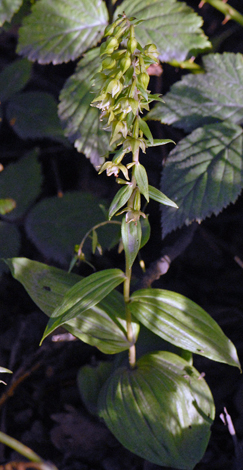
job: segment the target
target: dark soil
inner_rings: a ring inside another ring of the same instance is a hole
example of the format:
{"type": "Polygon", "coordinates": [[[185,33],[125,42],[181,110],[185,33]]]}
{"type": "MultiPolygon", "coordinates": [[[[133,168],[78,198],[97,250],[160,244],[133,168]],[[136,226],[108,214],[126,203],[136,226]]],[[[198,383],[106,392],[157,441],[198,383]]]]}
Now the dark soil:
{"type": "MultiPolygon", "coordinates": [[[[51,462],[61,470],[156,470],[156,466],[144,461],[123,448],[100,421],[88,412],[81,400],[77,385],[77,374],[80,367],[86,364],[93,364],[108,358],[96,349],[78,340],[54,341],[49,337],[40,348],[39,344],[48,318],[35,306],[21,285],[8,274],[3,274],[0,286],[0,365],[13,370],[13,376],[2,375],[8,386],[0,385],[0,429],[25,444],[47,461],[51,462]]],[[[153,286],[173,290],[189,297],[205,309],[213,317],[236,346],[242,364],[243,361],[243,196],[216,217],[211,217],[198,226],[179,230],[161,242],[160,214],[157,203],[149,207],[152,236],[150,244],[144,248],[142,254],[147,266],[177,246],[177,254],[168,272],[153,284],[153,286]]],[[[236,368],[197,357],[193,358],[195,367],[205,374],[205,378],[212,391],[216,406],[216,417],[209,446],[202,461],[196,466],[196,470],[243,470],[243,378],[236,368]],[[219,417],[226,408],[231,417],[235,428],[236,435],[231,436],[227,427],[219,417]]],[[[61,152],[55,160],[55,172],[44,155],[49,143],[37,142],[43,149],[42,163],[45,180],[42,197],[56,194],[60,180],[63,191],[73,189],[92,190],[97,196],[111,198],[105,175],[100,178],[85,157],[71,150],[61,152]]],[[[243,53],[242,29],[231,22],[223,27],[221,14],[206,4],[200,13],[205,18],[205,32],[211,37],[221,34],[224,28],[231,31],[227,40],[220,43],[218,52],[229,51],[243,53]]],[[[73,70],[73,65],[43,67],[36,64],[35,72],[41,88],[57,96],[65,80],[73,70]]],[[[17,159],[19,149],[27,150],[30,144],[19,140],[6,125],[1,132],[4,152],[14,151],[17,159]]],[[[152,79],[152,85],[164,94],[173,82],[180,78],[181,72],[165,64],[163,76],[152,79]]],[[[15,58],[16,35],[10,31],[0,43],[0,59],[2,67],[15,58]]],[[[162,161],[167,154],[154,153],[149,157],[148,170],[151,183],[158,187],[162,161]]],[[[52,260],[45,259],[29,241],[23,231],[21,255],[52,265],[52,260]]],[[[91,260],[99,270],[103,264],[112,267],[122,266],[122,258],[113,250],[105,254],[102,262],[97,255],[91,260]]],[[[14,451],[0,444],[0,463],[26,460],[14,451]]],[[[162,132],[177,141],[182,135],[177,131],[165,128],[162,132]]],[[[137,264],[134,271],[134,282],[143,280],[140,268],[137,264]]],[[[243,13],[241,1],[229,2],[243,13]]],[[[80,268],[80,274],[90,274],[89,268],[80,268]]],[[[195,8],[198,2],[192,1],[187,3],[195,8]]],[[[155,123],[155,132],[161,132],[155,123]]]]}

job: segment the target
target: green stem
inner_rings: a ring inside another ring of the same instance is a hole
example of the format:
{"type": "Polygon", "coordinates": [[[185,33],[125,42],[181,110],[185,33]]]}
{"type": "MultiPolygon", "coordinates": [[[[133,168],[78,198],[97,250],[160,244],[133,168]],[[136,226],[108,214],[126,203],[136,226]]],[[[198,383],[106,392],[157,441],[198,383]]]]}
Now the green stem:
{"type": "Polygon", "coordinates": [[[33,462],[40,463],[44,462],[43,461],[39,456],[28,447],[23,444],[15,439],[9,436],[2,432],[0,432],[0,442],[8,446],[28,459],[33,462]]]}
{"type": "MultiPolygon", "coordinates": [[[[130,343],[134,343],[134,336],[132,328],[132,320],[131,313],[129,308],[130,294],[130,286],[132,269],[128,266],[128,263],[126,259],[126,278],[124,282],[124,294],[125,308],[126,314],[127,334],[127,338],[130,343]]],[[[136,351],[135,344],[132,344],[129,349],[129,362],[130,366],[133,370],[136,364],[136,351]]]]}
{"type": "Polygon", "coordinates": [[[121,222],[116,221],[112,221],[108,220],[100,223],[94,226],[86,233],[79,246],[79,248],[77,256],[80,256],[82,252],[83,247],[86,240],[92,231],[103,226],[107,224],[114,224],[121,225],[121,222]]]}
{"type": "Polygon", "coordinates": [[[220,0],[202,0],[201,4],[207,3],[214,7],[214,8],[218,10],[226,16],[224,17],[228,20],[233,20],[243,26],[243,15],[239,13],[239,12],[229,5],[220,0]]]}

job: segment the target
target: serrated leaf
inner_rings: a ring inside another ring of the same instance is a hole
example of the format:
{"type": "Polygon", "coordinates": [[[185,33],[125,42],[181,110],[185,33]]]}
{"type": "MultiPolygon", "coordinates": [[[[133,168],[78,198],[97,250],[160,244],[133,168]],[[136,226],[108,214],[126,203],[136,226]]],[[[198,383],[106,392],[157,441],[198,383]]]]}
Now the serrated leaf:
{"type": "Polygon", "coordinates": [[[100,66],[99,47],[88,52],[85,56],[78,64],[75,72],[67,81],[60,95],[60,103],[58,109],[59,116],[63,124],[65,136],[72,142],[78,151],[84,153],[97,170],[104,161],[103,156],[109,149],[110,134],[103,130],[103,125],[99,118],[99,109],[90,106],[91,102],[94,98],[94,94],[92,84],[92,79],[100,66]]]}
{"type": "Polygon", "coordinates": [[[165,62],[169,62],[173,60],[182,61],[191,56],[206,48],[211,47],[211,43],[208,41],[201,28],[203,21],[194,11],[183,2],[179,2],[176,0],[145,0],[125,0],[116,10],[116,17],[125,10],[127,17],[131,15],[143,20],[136,28],[136,37],[138,41],[143,47],[149,43],[153,43],[157,46],[161,61],[165,62]]]}
{"type": "Polygon", "coordinates": [[[1,242],[0,247],[0,276],[3,272],[7,272],[7,268],[6,264],[1,260],[4,258],[17,256],[21,245],[21,240],[20,233],[18,229],[15,225],[0,221],[0,238],[1,242]]]}
{"type": "Polygon", "coordinates": [[[213,214],[217,214],[231,202],[235,202],[243,187],[243,137],[241,127],[226,122],[204,126],[194,131],[187,137],[180,141],[177,146],[170,154],[163,172],[161,183],[161,188],[170,199],[175,200],[179,207],[176,211],[172,208],[167,207],[163,208],[162,215],[163,236],[184,224],[188,224],[194,220],[200,221],[213,214]]]}
{"type": "Polygon", "coordinates": [[[138,187],[141,193],[145,198],[149,203],[149,195],[148,182],[148,178],[146,170],[144,166],[139,163],[138,163],[134,165],[134,174],[137,184],[138,187]]]}
{"type": "MultiPolygon", "coordinates": [[[[78,316],[64,324],[63,327],[72,334],[81,340],[91,345],[96,347],[106,354],[112,354],[127,350],[131,346],[126,337],[126,321],[123,297],[119,292],[113,291],[95,307],[85,312],[84,316],[78,316]]],[[[45,314],[50,317],[56,306],[60,304],[68,290],[82,279],[80,276],[37,262],[24,258],[14,258],[5,260],[9,267],[14,278],[18,280],[24,287],[32,299],[45,314]]],[[[134,337],[136,340],[139,332],[139,326],[137,322],[133,320],[132,325],[134,337]]]]}
{"type": "Polygon", "coordinates": [[[22,4],[23,2],[23,0],[10,0],[12,1],[6,0],[1,0],[0,5],[0,26],[2,26],[5,21],[6,21],[10,22],[12,17],[18,10],[22,4]]]}
{"type": "Polygon", "coordinates": [[[109,220],[126,204],[132,194],[133,190],[133,187],[129,185],[124,185],[116,194],[112,201],[112,202],[109,209],[109,220]]]}
{"type": "Polygon", "coordinates": [[[131,268],[136,258],[138,253],[141,246],[142,231],[140,221],[135,222],[131,221],[132,222],[127,223],[125,217],[123,217],[121,229],[122,240],[127,262],[129,268],[131,268]]]}
{"type": "Polygon", "coordinates": [[[108,21],[108,12],[105,3],[101,0],[94,0],[91,2],[88,0],[40,0],[33,5],[31,14],[24,19],[23,25],[19,31],[19,40],[17,52],[27,57],[32,61],[37,60],[42,64],[52,62],[56,64],[73,60],[81,56],[83,52],[97,44],[101,38],[108,21]]]}
{"type": "Polygon", "coordinates": [[[2,103],[7,100],[13,95],[22,89],[30,79],[31,73],[32,64],[26,59],[20,59],[22,60],[17,60],[12,63],[4,68],[0,75],[0,99],[2,103]]]}
{"type": "Polygon", "coordinates": [[[7,198],[5,199],[0,199],[0,213],[1,215],[5,215],[7,213],[11,212],[16,206],[16,201],[15,201],[11,198],[7,198]]]}
{"type": "Polygon", "coordinates": [[[123,367],[117,369],[105,384],[101,392],[98,403],[100,416],[104,419],[108,427],[118,440],[128,449],[143,458],[158,465],[188,470],[192,470],[204,454],[210,435],[210,427],[213,421],[215,414],[213,399],[209,388],[196,369],[189,365],[187,361],[174,354],[164,351],[162,352],[148,354],[139,359],[134,370],[123,367]]]}
{"type": "Polygon", "coordinates": [[[113,362],[101,361],[95,366],[90,365],[86,365],[80,368],[77,379],[79,391],[82,400],[89,413],[96,415],[98,410],[97,407],[98,397],[101,389],[105,382],[111,374],[113,367],[113,362]]]}
{"type": "MultiPolygon", "coordinates": [[[[88,193],[75,192],[64,194],[63,198],[53,197],[44,199],[35,205],[26,218],[25,227],[28,236],[46,258],[52,259],[60,263],[64,266],[68,266],[73,255],[74,247],[77,243],[80,243],[85,234],[95,225],[104,221],[103,211],[98,205],[106,202],[88,193]]],[[[107,249],[112,240],[120,230],[119,226],[109,224],[98,229],[98,233],[99,241],[103,249],[107,249]]],[[[92,251],[91,241],[88,239],[84,246],[84,252],[88,257],[92,251]]]]}
{"type": "Polygon", "coordinates": [[[170,199],[159,190],[156,188],[150,185],[148,187],[149,193],[149,197],[154,200],[160,203],[161,204],[170,206],[176,208],[178,208],[177,204],[170,199]]]}
{"type": "Polygon", "coordinates": [[[197,127],[227,119],[236,124],[243,124],[243,59],[242,54],[225,53],[223,54],[212,54],[208,55],[203,58],[203,63],[205,70],[205,74],[191,74],[184,76],[182,80],[177,82],[172,86],[171,91],[164,96],[164,104],[156,104],[152,110],[148,113],[147,118],[157,120],[183,129],[187,132],[191,131],[197,127]]]}
{"type": "Polygon", "coordinates": [[[29,207],[31,203],[33,203],[39,194],[41,189],[42,180],[41,169],[40,165],[37,159],[38,154],[38,150],[33,150],[24,157],[20,159],[17,163],[10,163],[0,174],[0,199],[9,197],[9,192],[11,189],[11,196],[16,203],[16,207],[9,213],[4,216],[6,220],[10,220],[12,221],[23,216],[29,207]],[[29,184],[26,184],[27,180],[29,184]]]}
{"type": "Polygon", "coordinates": [[[65,145],[69,144],[64,137],[64,133],[57,115],[57,104],[54,98],[50,94],[43,92],[27,92],[15,95],[9,100],[6,111],[6,116],[12,128],[21,139],[40,139],[47,138],[58,141],[65,145]]]}
{"type": "Polygon", "coordinates": [[[142,289],[134,292],[131,297],[131,301],[129,307],[134,317],[138,319],[143,325],[154,333],[176,346],[219,362],[226,363],[240,368],[240,365],[236,350],[233,344],[224,334],[219,326],[199,305],[182,295],[171,291],[151,288],[152,289],[142,289]]]}

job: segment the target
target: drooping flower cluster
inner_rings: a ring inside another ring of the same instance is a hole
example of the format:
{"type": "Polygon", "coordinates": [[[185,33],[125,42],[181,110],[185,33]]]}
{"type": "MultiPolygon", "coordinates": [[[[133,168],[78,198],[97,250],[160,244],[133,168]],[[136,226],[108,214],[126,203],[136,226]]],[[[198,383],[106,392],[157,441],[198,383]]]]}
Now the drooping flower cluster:
{"type": "Polygon", "coordinates": [[[102,59],[101,71],[95,75],[95,86],[98,91],[98,95],[91,104],[101,110],[101,118],[104,122],[104,126],[111,131],[110,146],[114,148],[121,145],[113,160],[105,163],[101,167],[100,172],[106,170],[108,176],[113,174],[117,177],[120,170],[126,179],[129,180],[128,170],[134,163],[138,162],[138,153],[140,148],[144,153],[146,149],[146,140],[143,136],[147,129],[147,124],[138,116],[145,110],[149,110],[149,103],[158,97],[150,94],[147,89],[149,82],[149,76],[146,69],[152,64],[157,63],[158,52],[155,44],[150,44],[142,48],[135,38],[134,26],[140,22],[134,22],[135,18],[128,18],[124,14],[119,16],[117,20],[106,28],[105,33],[106,40],[100,47],[100,55],[102,59]],[[125,166],[121,164],[124,155],[131,151],[133,155],[133,162],[125,166]]]}
{"type": "Polygon", "coordinates": [[[137,42],[135,35],[135,26],[141,21],[136,21],[136,18],[128,18],[124,13],[112,24],[107,27],[105,31],[106,41],[100,45],[101,66],[94,78],[97,95],[91,104],[101,110],[100,119],[104,121],[104,127],[111,132],[110,144],[114,154],[113,159],[104,163],[101,167],[99,173],[106,171],[107,175],[115,175],[117,182],[123,186],[116,194],[110,206],[108,215],[110,220],[114,215],[124,214],[122,225],[122,239],[125,251],[128,253],[134,243],[139,250],[141,239],[141,220],[148,225],[148,220],[146,216],[141,210],[141,195],[149,202],[149,197],[163,203],[176,206],[175,204],[159,191],[148,184],[148,179],[146,169],[139,161],[140,148],[145,154],[147,146],[163,145],[172,141],[168,139],[154,139],[146,122],[140,115],[149,110],[149,104],[153,101],[163,101],[159,95],[154,95],[147,89],[150,77],[147,70],[150,65],[158,62],[158,52],[155,44],[149,44],[143,47],[137,42]],[[125,165],[123,159],[127,153],[131,153],[132,157],[125,165]],[[120,171],[124,178],[119,177],[120,171]],[[128,174],[131,168],[131,175],[128,174]]]}

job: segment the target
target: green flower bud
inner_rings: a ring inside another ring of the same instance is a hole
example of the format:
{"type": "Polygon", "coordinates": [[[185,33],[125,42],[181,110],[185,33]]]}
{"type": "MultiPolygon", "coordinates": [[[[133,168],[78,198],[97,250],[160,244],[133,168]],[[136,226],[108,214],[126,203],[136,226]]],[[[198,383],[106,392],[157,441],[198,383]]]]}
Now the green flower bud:
{"type": "Polygon", "coordinates": [[[104,37],[108,36],[112,34],[115,28],[115,24],[113,23],[114,24],[109,24],[105,29],[104,33],[104,37]]]}
{"type": "Polygon", "coordinates": [[[102,68],[103,70],[107,69],[111,69],[115,67],[117,63],[116,60],[115,60],[110,57],[106,57],[102,62],[102,68]]]}
{"type": "Polygon", "coordinates": [[[159,55],[157,48],[155,44],[151,43],[151,44],[146,45],[144,49],[144,53],[147,54],[147,53],[150,54],[154,55],[157,58],[159,55]]]}
{"type": "Polygon", "coordinates": [[[111,48],[110,47],[112,47],[113,49],[117,49],[119,46],[119,42],[117,38],[113,36],[112,36],[106,41],[107,47],[111,48]]]}
{"type": "Polygon", "coordinates": [[[137,78],[138,82],[138,84],[144,88],[146,91],[149,83],[150,78],[148,74],[145,72],[141,72],[143,73],[138,74],[137,78]]]}
{"type": "Polygon", "coordinates": [[[137,47],[137,41],[134,37],[130,37],[127,42],[127,50],[131,53],[133,54],[135,50],[137,47]]]}
{"type": "Polygon", "coordinates": [[[126,53],[125,57],[124,57],[119,61],[119,65],[121,69],[122,73],[125,73],[131,65],[131,59],[129,55],[128,57],[126,53]]]}
{"type": "Polygon", "coordinates": [[[118,80],[116,79],[112,79],[109,83],[106,89],[106,93],[109,93],[113,96],[111,97],[115,97],[119,95],[123,88],[123,87],[122,83],[118,80]]]}
{"type": "Polygon", "coordinates": [[[123,20],[118,26],[116,26],[113,32],[113,34],[117,39],[121,38],[128,28],[127,20],[123,20]]]}

